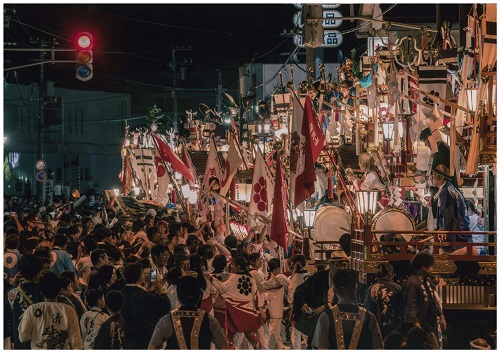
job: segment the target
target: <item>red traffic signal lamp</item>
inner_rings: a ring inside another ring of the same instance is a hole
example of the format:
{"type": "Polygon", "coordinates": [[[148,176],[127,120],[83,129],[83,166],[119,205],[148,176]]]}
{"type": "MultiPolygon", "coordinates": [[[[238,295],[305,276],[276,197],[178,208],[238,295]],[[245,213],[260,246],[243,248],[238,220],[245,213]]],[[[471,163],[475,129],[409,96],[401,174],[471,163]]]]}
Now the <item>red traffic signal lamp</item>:
{"type": "Polygon", "coordinates": [[[75,42],[76,52],[76,77],[78,80],[85,81],[90,80],[93,76],[93,37],[90,33],[86,32],[81,32],[77,34],[75,42]]]}

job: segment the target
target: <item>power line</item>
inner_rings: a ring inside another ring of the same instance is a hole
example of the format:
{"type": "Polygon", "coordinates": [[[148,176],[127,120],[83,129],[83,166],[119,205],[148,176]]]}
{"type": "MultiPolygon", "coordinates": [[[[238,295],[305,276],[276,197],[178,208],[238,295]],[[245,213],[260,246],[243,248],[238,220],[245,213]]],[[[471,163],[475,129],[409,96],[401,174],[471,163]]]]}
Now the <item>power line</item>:
{"type": "MultiPolygon", "coordinates": [[[[96,13],[112,17],[114,17],[126,20],[134,21],[142,23],[157,25],[158,26],[172,28],[188,30],[203,32],[229,35],[233,36],[237,35],[246,36],[250,35],[255,37],[256,33],[238,33],[222,31],[205,29],[189,27],[183,26],[173,25],[156,22],[144,20],[137,19],[124,16],[116,15],[98,11],[93,11],[96,13]]],[[[272,36],[276,36],[278,35],[262,34],[257,34],[266,37],[272,36]]]]}

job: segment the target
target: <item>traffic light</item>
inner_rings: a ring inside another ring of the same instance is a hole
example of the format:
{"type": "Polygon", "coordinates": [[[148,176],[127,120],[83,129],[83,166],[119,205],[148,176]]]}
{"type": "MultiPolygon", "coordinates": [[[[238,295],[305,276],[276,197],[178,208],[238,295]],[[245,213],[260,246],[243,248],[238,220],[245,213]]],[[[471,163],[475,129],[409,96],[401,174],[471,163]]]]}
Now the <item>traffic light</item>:
{"type": "Polygon", "coordinates": [[[76,78],[82,81],[86,81],[90,80],[93,76],[93,49],[93,38],[91,34],[87,32],[81,32],[77,34],[75,43],[76,45],[76,78]]]}

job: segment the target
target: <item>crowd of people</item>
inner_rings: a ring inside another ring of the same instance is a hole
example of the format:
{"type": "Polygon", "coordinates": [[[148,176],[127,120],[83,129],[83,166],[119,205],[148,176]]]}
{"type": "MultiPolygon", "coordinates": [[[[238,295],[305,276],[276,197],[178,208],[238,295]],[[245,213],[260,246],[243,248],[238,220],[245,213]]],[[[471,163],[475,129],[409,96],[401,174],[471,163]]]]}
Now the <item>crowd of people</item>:
{"type": "MultiPolygon", "coordinates": [[[[266,227],[253,227],[244,240],[226,232],[224,224],[198,223],[186,214],[169,214],[164,210],[151,209],[133,219],[127,219],[106,211],[106,206],[97,195],[76,210],[72,201],[66,204],[58,202],[36,207],[12,197],[6,197],[4,203],[4,340],[6,349],[301,349],[309,348],[322,349],[437,349],[445,347],[447,325],[436,289],[439,279],[432,274],[433,257],[426,253],[417,253],[411,262],[415,273],[401,286],[393,282],[394,270],[388,262],[379,267],[378,280],[366,290],[359,290],[358,274],[350,268],[350,259],[341,248],[332,252],[327,268],[309,274],[305,256],[299,253],[284,257],[270,245],[266,227]]],[[[482,340],[475,340],[474,346],[481,346],[482,340]]]]}

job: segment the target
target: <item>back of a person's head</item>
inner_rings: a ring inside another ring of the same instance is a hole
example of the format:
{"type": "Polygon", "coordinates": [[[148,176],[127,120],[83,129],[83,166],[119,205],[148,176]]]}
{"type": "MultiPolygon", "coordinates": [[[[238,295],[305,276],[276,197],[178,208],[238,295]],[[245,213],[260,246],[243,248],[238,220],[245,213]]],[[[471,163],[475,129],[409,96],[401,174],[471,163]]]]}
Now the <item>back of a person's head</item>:
{"type": "Polygon", "coordinates": [[[72,285],[72,280],[68,279],[70,278],[60,276],[60,279],[62,286],[63,289],[67,288],[71,283],[72,285]]]}
{"type": "Polygon", "coordinates": [[[190,260],[188,256],[184,253],[175,253],[174,256],[174,266],[179,267],[182,263],[183,261],[190,260]]]}
{"type": "Polygon", "coordinates": [[[181,229],[181,224],[176,222],[171,222],[173,223],[169,223],[169,239],[171,239],[171,237],[176,236],[177,231],[180,229],[181,229]]]}
{"type": "Polygon", "coordinates": [[[223,271],[227,266],[227,260],[226,256],[222,255],[216,255],[213,260],[212,264],[215,273],[219,273],[223,271]]]}
{"type": "Polygon", "coordinates": [[[357,280],[356,272],[351,269],[341,269],[335,273],[333,281],[334,287],[338,292],[347,292],[352,291],[356,288],[357,280]]]}
{"type": "Polygon", "coordinates": [[[122,293],[119,291],[111,290],[113,291],[108,292],[105,298],[106,306],[109,310],[116,313],[118,312],[122,309],[124,301],[124,297],[122,293]]]}
{"type": "Polygon", "coordinates": [[[111,235],[111,231],[109,229],[105,228],[96,228],[96,229],[94,232],[95,237],[97,238],[98,242],[103,242],[103,240],[111,235]]]}
{"type": "Polygon", "coordinates": [[[51,251],[49,247],[45,246],[44,246],[37,248],[34,252],[34,253],[37,257],[44,258],[52,259],[51,251]]]}
{"type": "Polygon", "coordinates": [[[418,327],[412,327],[408,332],[407,339],[407,343],[406,348],[409,349],[424,349],[425,347],[425,338],[426,334],[424,330],[422,328],[418,327]]]}
{"type": "Polygon", "coordinates": [[[214,254],[213,249],[211,245],[206,244],[204,245],[200,245],[202,246],[198,247],[198,254],[208,260],[212,259],[214,256],[214,254]]]}
{"type": "Polygon", "coordinates": [[[64,224],[69,224],[71,221],[71,217],[67,214],[63,214],[59,219],[60,222],[64,224]]]}
{"type": "Polygon", "coordinates": [[[190,270],[195,271],[201,271],[201,257],[197,254],[192,254],[189,256],[190,266],[190,270]]]}
{"type": "Polygon", "coordinates": [[[75,225],[73,225],[69,227],[66,233],[67,235],[72,237],[76,236],[79,232],[79,230],[77,226],[75,225]]]}
{"type": "Polygon", "coordinates": [[[201,297],[201,289],[196,278],[189,276],[185,276],[179,279],[177,286],[177,295],[180,302],[185,305],[197,305],[201,297]]]}
{"type": "Polygon", "coordinates": [[[159,257],[161,254],[162,253],[168,250],[168,246],[166,244],[162,243],[157,243],[159,244],[155,244],[151,249],[151,255],[157,257],[159,257]]]}
{"type": "Polygon", "coordinates": [[[197,230],[195,226],[188,221],[184,222],[181,222],[181,226],[185,228],[186,228],[188,233],[192,233],[196,231],[197,230]]]}
{"type": "Polygon", "coordinates": [[[100,285],[101,285],[105,284],[111,280],[114,271],[114,267],[111,265],[102,265],[97,271],[97,279],[100,285]]]}
{"type": "Polygon", "coordinates": [[[77,241],[70,241],[67,243],[66,250],[69,254],[70,254],[72,259],[77,259],[78,255],[78,248],[81,243],[77,241]]]}
{"type": "Polygon", "coordinates": [[[196,234],[189,234],[187,239],[186,240],[186,246],[190,248],[199,246],[200,242],[196,234]]]}
{"type": "Polygon", "coordinates": [[[93,237],[88,236],[83,239],[83,243],[86,250],[88,254],[93,251],[97,249],[97,240],[93,237]]]}
{"type": "Polygon", "coordinates": [[[404,347],[406,342],[406,339],[404,335],[400,332],[396,331],[393,331],[388,334],[384,340],[384,349],[400,349],[404,347]]]}
{"type": "Polygon", "coordinates": [[[64,271],[60,274],[61,279],[62,278],[67,278],[72,282],[77,278],[77,274],[75,272],[68,270],[64,271]]]}
{"type": "Polygon", "coordinates": [[[380,263],[377,269],[377,277],[380,278],[388,278],[393,276],[394,274],[394,270],[392,265],[388,262],[383,262],[381,263],[380,263]]]}
{"type": "Polygon", "coordinates": [[[5,244],[6,248],[14,250],[14,249],[18,249],[20,241],[20,239],[18,235],[14,234],[10,234],[6,237],[5,244]]]}
{"type": "Polygon", "coordinates": [[[89,308],[91,308],[97,306],[98,302],[98,300],[102,298],[103,296],[103,291],[100,289],[92,289],[88,291],[86,297],[86,301],[89,308]]]}
{"type": "Polygon", "coordinates": [[[38,238],[29,238],[31,239],[27,239],[25,248],[26,252],[31,252],[37,249],[39,245],[40,241],[38,238]]]}
{"type": "Polygon", "coordinates": [[[491,350],[491,346],[489,345],[487,341],[481,338],[478,338],[470,342],[470,346],[472,350],[491,350]]]}
{"type": "Polygon", "coordinates": [[[54,246],[61,247],[65,246],[68,242],[68,240],[67,236],[59,234],[57,234],[54,238],[54,246]]]}
{"type": "Polygon", "coordinates": [[[240,256],[235,259],[233,259],[233,264],[238,267],[239,267],[241,271],[246,271],[247,269],[248,264],[246,260],[243,256],[240,256]]]}
{"type": "Polygon", "coordinates": [[[167,282],[170,285],[178,285],[180,278],[182,278],[182,270],[179,268],[174,267],[168,271],[166,276],[167,282]]]}
{"type": "Polygon", "coordinates": [[[412,269],[416,272],[423,268],[427,268],[433,265],[434,263],[434,257],[427,253],[421,252],[417,254],[416,254],[411,261],[412,269]]]}
{"type": "Polygon", "coordinates": [[[292,264],[298,263],[297,262],[301,264],[301,267],[305,267],[306,263],[306,257],[302,254],[296,254],[292,256],[291,259],[292,264]]]}
{"type": "Polygon", "coordinates": [[[48,299],[55,299],[59,293],[62,288],[62,281],[57,275],[52,272],[48,272],[40,278],[39,283],[40,289],[44,297],[48,299]]]}
{"type": "Polygon", "coordinates": [[[124,276],[127,284],[132,284],[137,283],[140,279],[143,272],[143,267],[141,263],[139,262],[133,262],[126,265],[124,271],[124,276]]]}
{"type": "Polygon", "coordinates": [[[91,261],[94,267],[95,266],[99,263],[99,260],[104,258],[106,253],[105,252],[103,249],[98,249],[94,251],[90,254],[91,261]]]}
{"type": "Polygon", "coordinates": [[[251,265],[255,264],[256,261],[260,258],[260,254],[255,252],[248,255],[248,264],[251,265]]]}
{"type": "Polygon", "coordinates": [[[186,244],[176,244],[173,249],[173,253],[175,254],[179,253],[186,254],[186,250],[187,248],[186,244]]]}
{"type": "Polygon", "coordinates": [[[23,277],[28,280],[33,280],[36,276],[41,271],[42,267],[42,262],[40,258],[36,256],[31,254],[27,254],[22,257],[20,265],[20,270],[23,277]]]}
{"type": "Polygon", "coordinates": [[[159,232],[160,232],[159,228],[155,226],[153,226],[147,229],[147,236],[150,242],[154,240],[154,236],[159,232]]]}
{"type": "Polygon", "coordinates": [[[134,221],[132,226],[132,230],[135,234],[136,233],[139,231],[143,230],[143,229],[145,225],[143,221],[139,219],[139,220],[134,221]]]}
{"type": "Polygon", "coordinates": [[[224,245],[229,249],[236,248],[238,240],[237,239],[233,234],[231,234],[227,236],[226,237],[224,240],[224,245]]]}
{"type": "Polygon", "coordinates": [[[275,270],[280,268],[281,267],[280,260],[276,258],[273,258],[268,261],[268,266],[269,272],[271,272],[275,270]]]}

